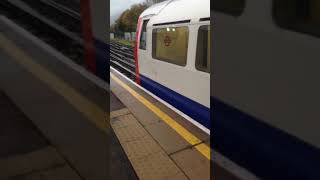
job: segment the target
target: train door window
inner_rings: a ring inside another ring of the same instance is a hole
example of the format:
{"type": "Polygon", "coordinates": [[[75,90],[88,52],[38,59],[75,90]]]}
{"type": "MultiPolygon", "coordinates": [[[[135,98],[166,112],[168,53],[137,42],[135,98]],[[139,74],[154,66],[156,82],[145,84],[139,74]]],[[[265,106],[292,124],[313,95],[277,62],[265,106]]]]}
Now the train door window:
{"type": "Polygon", "coordinates": [[[147,42],[146,43],[147,31],[146,33],[147,29],[147,22],[148,24],[149,20],[144,20],[143,23],[141,31],[139,46],[139,50],[140,49],[146,50],[146,46],[147,42]]]}
{"type": "Polygon", "coordinates": [[[242,14],[245,7],[245,0],[213,0],[211,3],[212,9],[223,13],[229,14],[233,16],[240,16],[242,14]]]}
{"type": "Polygon", "coordinates": [[[153,29],[152,36],[152,57],[155,59],[182,66],[185,66],[187,61],[188,41],[189,31],[188,27],[167,27],[165,28],[161,28],[153,29]]]}
{"type": "Polygon", "coordinates": [[[317,36],[320,36],[320,0],[284,0],[278,1],[280,0],[274,0],[273,8],[274,18],[275,22],[281,27],[287,29],[300,32],[306,33],[317,36]]]}
{"type": "Polygon", "coordinates": [[[198,33],[197,49],[196,56],[196,62],[195,66],[197,70],[210,73],[211,52],[210,50],[211,44],[211,39],[210,41],[211,36],[210,31],[210,26],[208,25],[202,25],[204,26],[200,26],[198,33]]]}

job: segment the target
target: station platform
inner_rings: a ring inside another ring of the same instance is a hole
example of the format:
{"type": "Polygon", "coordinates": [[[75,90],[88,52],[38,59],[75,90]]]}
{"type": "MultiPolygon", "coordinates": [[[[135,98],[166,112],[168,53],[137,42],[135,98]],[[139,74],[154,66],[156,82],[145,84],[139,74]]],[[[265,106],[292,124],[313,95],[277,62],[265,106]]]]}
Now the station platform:
{"type": "Polygon", "coordinates": [[[201,179],[210,179],[210,135],[205,132],[187,120],[180,114],[179,114],[139,87],[114,69],[111,69],[110,79],[111,99],[111,125],[115,132],[135,171],[140,179],[192,179],[196,180],[201,179]]]}
{"type": "Polygon", "coordinates": [[[0,141],[1,152],[7,152],[0,155],[0,179],[38,179],[76,179],[100,180],[111,179],[138,179],[130,163],[112,129],[109,125],[109,105],[108,84],[101,80],[55,50],[5,17],[0,16],[0,90],[10,101],[13,106],[4,105],[1,97],[2,110],[0,115],[1,125],[0,141]],[[13,125],[3,126],[8,120],[14,124],[14,115],[23,116],[25,120],[13,127],[13,125]],[[6,115],[11,111],[13,115],[6,115]],[[18,110],[12,112],[14,108],[18,110]]]}
{"type": "Polygon", "coordinates": [[[39,130],[15,105],[3,92],[0,92],[0,108],[1,120],[0,133],[1,131],[0,140],[0,144],[2,148],[0,148],[0,179],[38,179],[42,176],[44,180],[49,178],[47,177],[58,179],[70,179],[79,180],[81,179],[77,173],[61,154],[59,153],[39,130]]]}

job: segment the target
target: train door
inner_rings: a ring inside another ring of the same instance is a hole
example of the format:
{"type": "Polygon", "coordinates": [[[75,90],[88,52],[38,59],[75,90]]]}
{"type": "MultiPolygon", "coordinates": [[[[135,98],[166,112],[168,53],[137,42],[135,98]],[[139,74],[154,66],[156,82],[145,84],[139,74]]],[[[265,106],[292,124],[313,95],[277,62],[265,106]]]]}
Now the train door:
{"type": "Polygon", "coordinates": [[[138,53],[139,69],[143,71],[141,71],[142,73],[149,68],[145,66],[148,66],[147,55],[147,48],[148,50],[147,43],[147,25],[149,21],[149,19],[144,19],[146,20],[142,20],[141,25],[139,41],[138,53]]]}

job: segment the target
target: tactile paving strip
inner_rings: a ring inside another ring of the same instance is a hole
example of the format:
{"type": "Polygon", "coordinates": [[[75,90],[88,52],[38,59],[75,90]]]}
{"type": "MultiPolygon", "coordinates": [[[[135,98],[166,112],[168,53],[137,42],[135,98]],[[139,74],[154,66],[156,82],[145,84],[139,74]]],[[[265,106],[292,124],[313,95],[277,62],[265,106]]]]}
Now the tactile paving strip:
{"type": "Polygon", "coordinates": [[[132,114],[127,114],[123,115],[120,113],[111,113],[112,114],[117,114],[118,116],[115,115],[111,120],[111,124],[121,144],[138,176],[142,180],[162,180],[171,179],[179,174],[180,179],[187,179],[182,172],[177,166],[164,151],[157,142],[153,139],[132,114]]]}
{"type": "Polygon", "coordinates": [[[139,125],[140,124],[133,124],[130,126],[125,127],[121,128],[118,128],[117,131],[117,135],[119,136],[119,140],[121,137],[121,141],[128,143],[133,143],[137,142],[142,141],[142,138],[148,135],[145,130],[140,128],[139,125]]]}
{"type": "Polygon", "coordinates": [[[129,142],[123,142],[123,148],[128,151],[126,151],[129,158],[136,159],[141,159],[151,155],[159,152],[163,152],[163,151],[157,143],[149,136],[145,136],[145,137],[129,142]]]}
{"type": "MultiPolygon", "coordinates": [[[[159,180],[157,179],[165,180],[175,176],[181,173],[180,169],[178,169],[176,165],[172,162],[164,152],[160,152],[153,154],[144,158],[138,159],[133,159],[132,162],[133,166],[138,174],[140,179],[153,180],[159,180]]],[[[183,178],[187,180],[186,176],[183,178]]]]}

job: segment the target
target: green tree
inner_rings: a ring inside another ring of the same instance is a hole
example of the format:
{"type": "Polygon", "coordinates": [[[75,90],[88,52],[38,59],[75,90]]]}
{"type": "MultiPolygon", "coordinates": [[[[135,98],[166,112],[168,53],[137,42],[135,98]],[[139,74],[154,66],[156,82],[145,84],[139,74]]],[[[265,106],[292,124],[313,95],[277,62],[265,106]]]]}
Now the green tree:
{"type": "Polygon", "coordinates": [[[136,31],[136,26],[140,15],[147,7],[148,6],[144,3],[140,4],[138,4],[132,5],[130,9],[125,10],[116,21],[114,27],[110,27],[112,28],[109,30],[128,32],[132,32],[136,31]]]}

